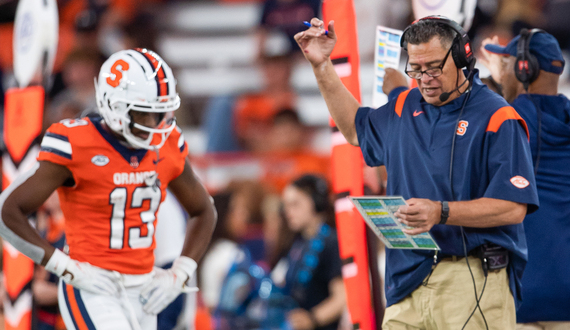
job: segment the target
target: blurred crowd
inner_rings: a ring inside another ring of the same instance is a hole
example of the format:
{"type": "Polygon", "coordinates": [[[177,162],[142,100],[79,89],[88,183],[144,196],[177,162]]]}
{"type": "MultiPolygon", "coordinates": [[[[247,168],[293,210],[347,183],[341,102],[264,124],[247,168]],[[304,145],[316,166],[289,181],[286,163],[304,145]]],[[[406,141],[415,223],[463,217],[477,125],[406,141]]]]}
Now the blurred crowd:
{"type": "MultiPolygon", "coordinates": [[[[313,127],[304,123],[296,107],[298,94],[291,82],[292,71],[302,57],[292,36],[305,28],[301,23],[321,14],[321,0],[218,0],[219,5],[237,2],[256,2],[262,8],[256,33],[258,42],[255,63],[263,75],[261,88],[244,93],[212,96],[200,107],[193,107],[194,115],[183,114],[191,108],[183,104],[178,113],[182,129],[199,129],[205,137],[205,155],[189,155],[199,172],[206,175],[212,167],[227,171],[214,182],[206,181],[220,216],[209,250],[198,267],[197,284],[201,291],[180,304],[177,312],[166,318],[159,329],[206,328],[230,329],[263,327],[281,329],[336,329],[350,324],[341,320],[345,307],[334,221],[330,203],[330,160],[315,137],[321,127],[313,127]],[[324,245],[320,251],[310,250],[316,241],[324,245]],[[317,255],[316,260],[305,261],[304,255],[317,255]],[[188,118],[200,118],[197,124],[188,118]],[[299,276],[301,270],[310,275],[299,276]],[[270,318],[274,324],[264,324],[270,318]]],[[[119,49],[146,48],[162,52],[156,48],[157,15],[170,5],[184,2],[171,0],[57,0],[60,23],[59,43],[53,76],[47,85],[44,127],[66,118],[75,118],[96,112],[94,78],[104,60],[119,49]]],[[[496,34],[504,44],[523,28],[540,27],[555,36],[566,53],[570,52],[570,1],[554,0],[479,0],[469,34],[476,50],[483,39],[496,34]]],[[[410,1],[384,0],[380,1],[354,0],[357,10],[370,25],[361,28],[372,30],[375,24],[404,29],[413,19],[410,1]]],[[[33,286],[36,329],[61,329],[63,325],[58,318],[56,279],[37,266],[33,286]]],[[[4,90],[17,86],[12,74],[12,31],[17,1],[0,1],[0,68],[0,109],[4,110],[4,90]]],[[[57,247],[64,247],[64,220],[58,207],[57,197],[53,196],[37,215],[38,229],[57,247]]],[[[157,251],[168,256],[157,259],[157,266],[168,267],[181,247],[171,241],[173,237],[157,234],[157,251]]],[[[177,221],[163,226],[183,227],[190,222],[174,202],[162,206],[158,220],[176,217],[177,221]]],[[[380,173],[372,170],[366,179],[372,193],[381,194],[384,182],[380,173]]],[[[363,52],[362,58],[371,58],[373,53],[363,52]]]]}

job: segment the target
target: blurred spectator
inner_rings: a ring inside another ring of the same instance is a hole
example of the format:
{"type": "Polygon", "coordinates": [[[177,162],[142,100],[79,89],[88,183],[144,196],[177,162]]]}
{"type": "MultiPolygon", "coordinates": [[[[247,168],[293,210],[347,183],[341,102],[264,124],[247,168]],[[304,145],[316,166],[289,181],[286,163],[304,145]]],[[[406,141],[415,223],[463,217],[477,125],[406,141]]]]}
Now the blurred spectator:
{"type": "Polygon", "coordinates": [[[245,150],[255,152],[267,150],[265,137],[270,128],[273,115],[280,110],[293,107],[296,102],[296,94],[291,86],[290,81],[293,63],[291,58],[285,54],[270,56],[264,56],[260,62],[260,67],[263,77],[263,87],[259,92],[248,93],[235,97],[226,96],[212,98],[206,108],[206,117],[204,121],[204,127],[207,137],[207,151],[212,152],[245,150]]]}
{"type": "Polygon", "coordinates": [[[231,182],[226,191],[213,197],[218,211],[218,222],[212,238],[210,246],[204,257],[200,269],[200,287],[205,305],[212,310],[216,308],[219,302],[223,282],[239,252],[246,249],[252,257],[252,261],[264,264],[264,253],[262,223],[263,224],[261,207],[264,199],[265,193],[263,188],[259,183],[250,181],[231,182]]]}
{"type": "Polygon", "coordinates": [[[94,50],[77,48],[66,57],[66,64],[63,68],[62,73],[62,77],[65,87],[65,89],[55,96],[51,102],[47,111],[45,120],[50,124],[66,118],[75,118],[90,112],[96,112],[97,108],[95,95],[94,78],[98,75],[100,67],[102,63],[100,54],[94,50]]]}
{"type": "Polygon", "coordinates": [[[258,33],[259,37],[259,53],[261,57],[266,47],[266,43],[270,35],[276,33],[286,36],[291,50],[294,52],[300,51],[294,39],[294,35],[299,32],[305,30],[306,27],[303,25],[303,21],[309,21],[313,17],[321,17],[321,0],[266,0],[264,4],[258,33]]]}
{"type": "Polygon", "coordinates": [[[567,18],[570,13],[570,0],[547,0],[545,6],[544,12],[545,20],[544,28],[556,38],[560,44],[560,46],[563,50],[570,51],[570,20],[567,18]]]}
{"type": "Polygon", "coordinates": [[[297,303],[299,307],[287,313],[287,319],[292,329],[325,329],[336,330],[345,307],[345,291],[341,274],[341,262],[339,254],[336,230],[330,224],[333,220],[333,215],[328,186],[324,178],[313,175],[305,175],[288,184],[282,195],[285,215],[289,228],[297,234],[292,246],[286,257],[279,262],[272,273],[276,284],[284,286],[286,294],[290,295],[297,303]]]}
{"type": "Polygon", "coordinates": [[[311,137],[309,130],[300,121],[295,111],[289,109],[285,109],[274,115],[272,125],[264,138],[264,145],[266,149],[264,160],[266,169],[264,177],[262,179],[273,192],[280,193],[289,182],[303,173],[317,173],[328,178],[330,175],[330,157],[317,154],[312,150],[310,145],[311,137]]]}
{"type": "Polygon", "coordinates": [[[264,80],[264,88],[260,92],[241,95],[236,101],[234,112],[235,116],[236,133],[241,145],[247,150],[255,152],[262,152],[268,150],[266,136],[271,127],[273,116],[279,111],[285,109],[292,109],[296,101],[296,94],[293,90],[290,81],[293,64],[290,56],[284,55],[277,56],[267,56],[262,58],[261,63],[261,68],[264,80]]]}

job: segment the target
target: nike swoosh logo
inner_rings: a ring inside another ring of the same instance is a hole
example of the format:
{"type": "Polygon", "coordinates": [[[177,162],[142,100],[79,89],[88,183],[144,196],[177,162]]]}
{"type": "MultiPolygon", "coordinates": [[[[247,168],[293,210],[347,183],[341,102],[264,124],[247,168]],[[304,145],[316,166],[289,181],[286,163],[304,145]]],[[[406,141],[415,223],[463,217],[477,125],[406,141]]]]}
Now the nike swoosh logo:
{"type": "Polygon", "coordinates": [[[161,157],[163,158],[159,158],[158,160],[153,160],[153,164],[156,165],[161,161],[165,159],[165,157],[161,157]]]}
{"type": "Polygon", "coordinates": [[[416,109],[413,114],[414,118],[415,117],[423,113],[423,111],[419,111],[419,113],[416,109]]]}

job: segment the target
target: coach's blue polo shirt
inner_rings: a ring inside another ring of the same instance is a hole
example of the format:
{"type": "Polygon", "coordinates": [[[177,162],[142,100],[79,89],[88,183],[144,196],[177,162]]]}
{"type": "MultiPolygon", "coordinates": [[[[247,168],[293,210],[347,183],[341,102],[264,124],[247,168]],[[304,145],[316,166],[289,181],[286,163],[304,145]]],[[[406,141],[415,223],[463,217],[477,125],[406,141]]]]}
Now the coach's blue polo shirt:
{"type": "MultiPolygon", "coordinates": [[[[355,122],[358,139],[365,161],[370,166],[386,165],[388,173],[387,195],[401,195],[405,198],[423,198],[439,201],[466,201],[484,197],[506,200],[528,204],[529,213],[537,208],[538,202],[526,125],[513,108],[509,106],[503,98],[488,89],[480,80],[476,71],[471,94],[465,94],[445,105],[438,107],[426,103],[418,89],[407,90],[399,89],[400,94],[378,109],[360,108],[356,115],[355,122]],[[453,135],[456,137],[453,161],[453,197],[450,187],[450,157],[453,135]],[[469,96],[457,129],[456,125],[462,103],[469,96]]],[[[386,249],[386,293],[388,306],[401,300],[417,288],[429,273],[433,262],[434,251],[386,249]]],[[[522,224],[489,228],[465,228],[467,252],[485,243],[494,243],[509,249],[511,262],[508,269],[511,289],[518,307],[520,303],[520,282],[527,258],[527,247],[522,224]]],[[[460,226],[436,225],[430,231],[445,255],[464,255],[460,226]]]]}
{"type": "Polygon", "coordinates": [[[530,134],[530,144],[535,165],[537,157],[537,141],[538,123],[536,105],[541,109],[541,137],[539,167],[536,179],[541,206],[538,211],[527,216],[523,222],[528,243],[528,262],[522,280],[523,303],[517,313],[517,321],[522,323],[542,321],[570,321],[570,152],[570,102],[564,95],[552,96],[531,94],[532,100],[528,95],[524,94],[516,98],[512,105],[528,125],[530,134]]]}

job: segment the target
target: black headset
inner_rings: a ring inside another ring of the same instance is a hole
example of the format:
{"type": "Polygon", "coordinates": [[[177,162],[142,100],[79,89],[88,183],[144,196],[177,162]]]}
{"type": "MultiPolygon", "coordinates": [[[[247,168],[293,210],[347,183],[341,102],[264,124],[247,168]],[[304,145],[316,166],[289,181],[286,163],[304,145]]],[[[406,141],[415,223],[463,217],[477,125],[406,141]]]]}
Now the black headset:
{"type": "Polygon", "coordinates": [[[454,30],[457,34],[453,40],[451,53],[455,64],[457,68],[469,67],[473,64],[474,56],[470,44],[470,40],[466,32],[458,23],[443,16],[437,15],[432,15],[416,20],[405,29],[400,40],[400,46],[407,51],[407,47],[408,43],[405,37],[409,29],[417,23],[423,21],[432,21],[444,24],[454,30]]]}
{"type": "Polygon", "coordinates": [[[311,174],[306,174],[292,182],[292,185],[304,191],[310,195],[313,201],[314,205],[315,212],[318,213],[324,212],[330,208],[329,191],[328,185],[326,180],[319,176],[311,174]]]}
{"type": "Polygon", "coordinates": [[[536,33],[545,33],[545,31],[537,28],[530,30],[526,29],[522,29],[520,33],[520,38],[517,45],[517,52],[515,65],[514,69],[516,78],[523,83],[525,89],[528,89],[528,85],[535,81],[538,77],[540,72],[539,64],[536,56],[530,53],[529,45],[533,35],[536,33]]]}

